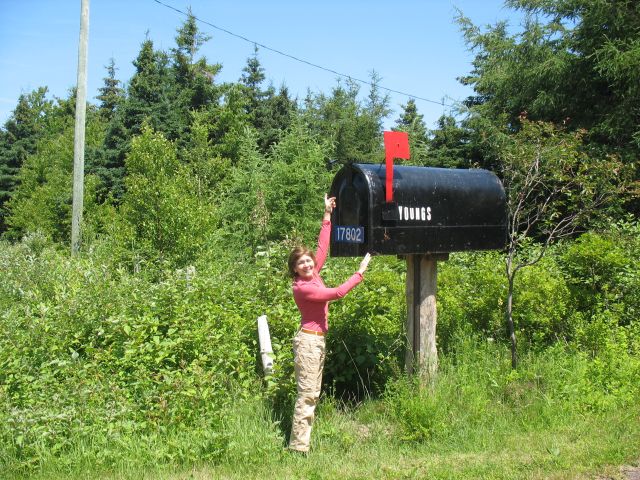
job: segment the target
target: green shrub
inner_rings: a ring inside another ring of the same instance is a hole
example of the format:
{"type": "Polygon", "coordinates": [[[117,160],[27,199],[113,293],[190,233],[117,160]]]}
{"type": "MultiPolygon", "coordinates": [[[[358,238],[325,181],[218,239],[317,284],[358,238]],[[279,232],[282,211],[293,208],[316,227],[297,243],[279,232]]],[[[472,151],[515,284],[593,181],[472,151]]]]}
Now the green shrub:
{"type": "Polygon", "coordinates": [[[224,453],[227,440],[222,421],[226,410],[238,399],[255,392],[255,359],[251,346],[254,336],[255,317],[247,311],[251,304],[250,292],[234,288],[233,284],[219,283],[217,277],[196,274],[187,279],[184,271],[168,272],[162,282],[151,282],[141,276],[93,262],[91,258],[72,259],[46,246],[37,256],[24,244],[9,246],[4,244],[1,250],[2,276],[0,302],[4,307],[0,324],[0,440],[0,462],[18,469],[34,467],[45,451],[58,457],[85,443],[92,455],[104,449],[106,464],[117,460],[107,454],[119,450],[104,445],[124,435],[128,438],[188,438],[172,455],[171,461],[188,462],[203,456],[212,459],[224,453]]]}
{"type": "Polygon", "coordinates": [[[463,336],[471,332],[476,332],[486,337],[501,340],[506,339],[506,327],[504,317],[504,305],[507,289],[502,256],[496,252],[474,252],[470,253],[456,253],[451,255],[449,260],[438,264],[438,345],[444,352],[448,352],[457,336],[462,332],[463,336]]]}
{"type": "Polygon", "coordinates": [[[521,347],[525,343],[531,348],[539,348],[548,346],[558,341],[563,341],[570,335],[572,328],[570,321],[572,309],[571,297],[564,278],[554,255],[550,252],[536,264],[521,270],[516,278],[514,296],[514,320],[521,347]]]}
{"type": "MultiPolygon", "coordinates": [[[[365,280],[344,298],[330,304],[329,313],[330,333],[327,339],[328,352],[325,369],[325,382],[337,395],[352,400],[371,395],[378,396],[383,390],[387,380],[397,374],[404,362],[405,344],[404,326],[406,309],[405,304],[404,262],[400,262],[394,258],[376,257],[365,275],[365,280]]],[[[323,275],[326,285],[336,285],[347,279],[357,268],[359,259],[331,259],[323,275]]]]}
{"type": "Polygon", "coordinates": [[[562,266],[570,286],[576,310],[589,315],[595,314],[603,309],[619,311],[619,324],[628,325],[637,321],[640,310],[640,275],[637,266],[640,261],[640,224],[636,222],[618,222],[605,232],[589,232],[567,245],[561,256],[562,266]]]}
{"type": "Polygon", "coordinates": [[[126,161],[127,175],[125,182],[126,189],[120,210],[120,234],[123,238],[118,239],[121,244],[130,245],[130,250],[149,262],[166,262],[173,267],[184,267],[194,263],[197,256],[207,244],[215,222],[214,211],[209,203],[208,197],[198,193],[198,182],[189,169],[178,161],[176,147],[161,134],[153,132],[149,127],[144,127],[141,135],[133,139],[131,149],[126,161]]]}
{"type": "Polygon", "coordinates": [[[573,344],[577,352],[585,361],[584,375],[580,384],[581,403],[586,409],[605,410],[635,402],[640,394],[640,385],[637,380],[640,376],[640,356],[638,356],[638,322],[628,326],[619,326],[619,316],[608,311],[604,311],[591,317],[577,318],[576,335],[573,344]]]}

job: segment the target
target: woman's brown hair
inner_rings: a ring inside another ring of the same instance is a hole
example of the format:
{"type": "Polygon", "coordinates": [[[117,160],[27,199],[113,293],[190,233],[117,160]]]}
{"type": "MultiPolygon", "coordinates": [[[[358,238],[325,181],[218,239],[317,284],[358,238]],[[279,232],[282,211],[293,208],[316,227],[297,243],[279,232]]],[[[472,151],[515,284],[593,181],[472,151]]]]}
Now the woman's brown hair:
{"type": "Polygon", "coordinates": [[[314,253],[306,247],[302,246],[298,246],[293,249],[290,254],[288,260],[288,270],[289,274],[293,279],[298,275],[295,271],[296,263],[302,256],[307,255],[313,260],[315,265],[316,260],[314,253]]]}

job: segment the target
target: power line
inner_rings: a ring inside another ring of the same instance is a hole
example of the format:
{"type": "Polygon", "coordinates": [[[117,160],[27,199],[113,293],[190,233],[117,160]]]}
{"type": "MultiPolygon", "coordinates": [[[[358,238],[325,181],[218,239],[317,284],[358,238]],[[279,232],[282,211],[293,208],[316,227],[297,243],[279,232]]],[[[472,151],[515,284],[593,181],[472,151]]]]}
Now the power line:
{"type": "Polygon", "coordinates": [[[405,96],[413,99],[420,100],[445,107],[454,107],[454,105],[444,103],[444,101],[437,101],[386,87],[363,80],[314,63],[284,52],[230,31],[205,20],[201,19],[194,15],[183,11],[159,0],[152,0],[167,8],[186,16],[192,15],[195,20],[201,23],[223,32],[229,35],[258,46],[262,48],[293,60],[330,73],[370,86],[374,86],[383,90],[405,96]]]}

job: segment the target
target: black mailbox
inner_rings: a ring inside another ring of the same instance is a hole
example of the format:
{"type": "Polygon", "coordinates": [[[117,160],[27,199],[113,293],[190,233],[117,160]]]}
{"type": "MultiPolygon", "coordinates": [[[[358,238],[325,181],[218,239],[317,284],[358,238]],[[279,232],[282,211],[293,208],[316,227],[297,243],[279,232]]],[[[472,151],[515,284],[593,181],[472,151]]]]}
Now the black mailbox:
{"type": "Polygon", "coordinates": [[[503,186],[495,174],[483,169],[453,169],[407,166],[394,166],[393,181],[393,202],[387,203],[385,199],[385,165],[351,164],[343,167],[335,176],[331,189],[331,196],[336,196],[337,206],[332,215],[331,256],[361,256],[368,252],[379,254],[396,255],[438,253],[445,253],[457,251],[500,249],[505,247],[507,235],[506,198],[503,186]]]}

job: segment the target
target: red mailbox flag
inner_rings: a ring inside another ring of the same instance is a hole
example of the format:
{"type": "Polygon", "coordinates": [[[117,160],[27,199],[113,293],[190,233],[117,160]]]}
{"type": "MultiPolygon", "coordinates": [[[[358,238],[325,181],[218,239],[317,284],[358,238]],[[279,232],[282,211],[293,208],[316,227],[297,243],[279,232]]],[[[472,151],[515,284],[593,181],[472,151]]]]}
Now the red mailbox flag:
{"type": "Polygon", "coordinates": [[[393,202],[393,196],[392,183],[393,181],[393,158],[410,159],[410,152],[407,132],[384,131],[385,156],[386,174],[386,202],[393,202]]]}

